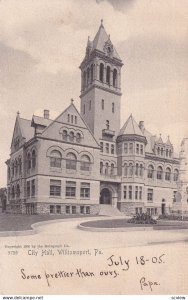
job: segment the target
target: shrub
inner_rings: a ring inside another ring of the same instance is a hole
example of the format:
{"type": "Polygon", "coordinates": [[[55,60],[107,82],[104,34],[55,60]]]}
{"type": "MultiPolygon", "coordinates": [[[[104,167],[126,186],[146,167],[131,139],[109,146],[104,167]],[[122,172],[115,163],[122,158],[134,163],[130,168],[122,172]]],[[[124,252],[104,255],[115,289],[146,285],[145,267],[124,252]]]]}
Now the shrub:
{"type": "Polygon", "coordinates": [[[150,216],[150,215],[146,213],[141,213],[143,214],[137,214],[132,218],[128,220],[128,223],[139,224],[155,224],[158,222],[151,217],[153,216],[150,216]]]}

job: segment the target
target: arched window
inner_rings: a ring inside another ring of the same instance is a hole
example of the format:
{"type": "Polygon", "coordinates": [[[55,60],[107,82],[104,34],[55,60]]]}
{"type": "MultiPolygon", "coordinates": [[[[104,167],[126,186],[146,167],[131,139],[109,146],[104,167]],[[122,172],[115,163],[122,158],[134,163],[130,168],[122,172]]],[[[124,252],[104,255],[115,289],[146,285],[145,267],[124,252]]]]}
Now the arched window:
{"type": "Polygon", "coordinates": [[[117,71],[115,68],[113,71],[113,87],[117,87],[117,71]]]}
{"type": "Polygon", "coordinates": [[[111,165],[111,167],[110,174],[113,175],[114,175],[115,167],[113,162],[111,165]]]}
{"type": "Polygon", "coordinates": [[[100,68],[99,75],[99,79],[102,83],[104,79],[104,64],[102,63],[100,63],[100,68]]]}
{"type": "Polygon", "coordinates": [[[57,150],[53,150],[50,154],[50,167],[62,168],[61,167],[61,163],[62,157],[61,153],[57,150]]]}
{"type": "Polygon", "coordinates": [[[138,176],[139,166],[139,165],[140,164],[136,163],[135,171],[135,175],[138,176]]]}
{"type": "Polygon", "coordinates": [[[73,142],[74,140],[74,132],[71,131],[69,135],[69,141],[73,142]]]}
{"type": "Polygon", "coordinates": [[[27,155],[27,169],[30,170],[31,168],[31,155],[29,152],[27,155]]]}
{"type": "Polygon", "coordinates": [[[179,172],[176,168],[174,171],[174,181],[177,181],[179,176],[179,172]]]}
{"type": "Polygon", "coordinates": [[[72,170],[76,170],[77,158],[75,154],[70,152],[70,153],[67,154],[66,159],[66,169],[72,170]]]}
{"type": "Polygon", "coordinates": [[[170,159],[172,155],[172,151],[170,150],[169,150],[169,155],[170,159]]]}
{"type": "Polygon", "coordinates": [[[19,158],[19,174],[23,173],[22,172],[22,160],[23,159],[19,158]]]}
{"type": "Polygon", "coordinates": [[[144,176],[143,175],[144,168],[142,164],[140,164],[140,177],[144,176]]]}
{"type": "Polygon", "coordinates": [[[91,162],[89,156],[88,155],[84,155],[81,157],[80,168],[82,171],[90,171],[90,166],[91,162]]]}
{"type": "Polygon", "coordinates": [[[76,141],[77,143],[81,143],[81,135],[82,134],[78,133],[76,135],[76,141]]]}
{"type": "Polygon", "coordinates": [[[105,175],[108,175],[109,164],[107,162],[105,165],[105,175]]]}
{"type": "Polygon", "coordinates": [[[20,198],[20,188],[19,184],[17,184],[16,189],[16,197],[19,198],[20,198]]]}
{"type": "Polygon", "coordinates": [[[161,150],[161,156],[163,156],[164,151],[162,147],[161,150]]]}
{"type": "Polygon", "coordinates": [[[100,162],[100,174],[103,174],[103,162],[100,162]]]}
{"type": "Polygon", "coordinates": [[[126,176],[127,178],[128,174],[128,167],[126,163],[124,166],[124,176],[126,176]]]}
{"type": "Polygon", "coordinates": [[[170,150],[166,149],[166,157],[168,157],[169,151],[170,150]]]}
{"type": "Polygon", "coordinates": [[[93,72],[94,68],[93,67],[93,63],[91,66],[90,72],[91,71],[90,81],[92,84],[93,80],[93,72]]]}
{"type": "Polygon", "coordinates": [[[163,170],[161,166],[158,166],[157,171],[157,179],[162,180],[162,178],[163,170]]]}
{"type": "Polygon", "coordinates": [[[68,130],[63,130],[62,135],[62,137],[63,141],[67,141],[68,136],[67,131],[68,130]]]}
{"type": "Polygon", "coordinates": [[[160,147],[158,147],[157,150],[157,154],[160,155],[160,147]]]}
{"type": "Polygon", "coordinates": [[[168,166],[166,169],[165,176],[165,180],[170,181],[171,177],[171,170],[168,166]]]}
{"type": "Polygon", "coordinates": [[[36,164],[36,152],[34,149],[32,152],[32,168],[35,168],[36,164]]]}
{"type": "Polygon", "coordinates": [[[153,165],[149,165],[148,167],[148,171],[147,176],[148,178],[153,179],[154,177],[154,169],[153,165]]]}
{"type": "Polygon", "coordinates": [[[85,90],[86,86],[86,72],[84,70],[83,81],[83,87],[85,90]]]}
{"type": "Polygon", "coordinates": [[[129,176],[131,176],[132,178],[133,174],[133,164],[131,162],[129,165],[129,176]]]}
{"type": "Polygon", "coordinates": [[[12,197],[14,200],[15,196],[15,190],[13,185],[12,187],[12,197]]]}
{"type": "Polygon", "coordinates": [[[18,171],[18,163],[16,158],[15,163],[15,174],[17,177],[18,171]]]}
{"type": "Polygon", "coordinates": [[[110,68],[111,67],[107,66],[106,75],[106,83],[110,85],[110,68]]]}
{"type": "Polygon", "coordinates": [[[88,69],[87,67],[87,87],[89,85],[90,71],[89,67],[88,69]]]}

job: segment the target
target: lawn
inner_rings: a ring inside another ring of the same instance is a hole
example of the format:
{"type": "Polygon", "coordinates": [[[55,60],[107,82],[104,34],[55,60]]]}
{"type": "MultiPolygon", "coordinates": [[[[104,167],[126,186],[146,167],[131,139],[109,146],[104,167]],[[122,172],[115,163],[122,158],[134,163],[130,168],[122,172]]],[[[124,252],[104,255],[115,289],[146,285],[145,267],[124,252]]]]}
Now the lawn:
{"type": "Polygon", "coordinates": [[[23,215],[5,214],[0,214],[0,232],[3,231],[13,231],[32,230],[31,225],[38,222],[50,220],[62,219],[83,217],[88,217],[88,215],[82,215],[84,216],[76,215],[23,215]]]}

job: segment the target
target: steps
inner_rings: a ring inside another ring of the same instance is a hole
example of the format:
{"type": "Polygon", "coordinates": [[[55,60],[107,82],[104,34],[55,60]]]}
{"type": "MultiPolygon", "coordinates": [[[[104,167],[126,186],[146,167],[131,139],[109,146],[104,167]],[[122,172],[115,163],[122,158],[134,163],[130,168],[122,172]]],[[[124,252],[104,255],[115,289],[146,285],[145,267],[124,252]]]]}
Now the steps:
{"type": "Polygon", "coordinates": [[[123,216],[124,214],[120,212],[117,208],[110,206],[112,205],[100,204],[100,206],[99,215],[108,216],[123,216]]]}

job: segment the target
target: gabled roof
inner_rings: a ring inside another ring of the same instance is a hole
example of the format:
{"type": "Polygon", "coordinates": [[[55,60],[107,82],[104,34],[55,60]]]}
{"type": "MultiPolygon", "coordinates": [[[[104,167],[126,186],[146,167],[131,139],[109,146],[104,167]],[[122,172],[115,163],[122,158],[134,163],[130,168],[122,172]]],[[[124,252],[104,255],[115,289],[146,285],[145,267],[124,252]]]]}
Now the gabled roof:
{"type": "MultiPolygon", "coordinates": [[[[106,43],[108,43],[112,45],[110,38],[111,37],[107,34],[102,22],[97,33],[93,41],[94,42],[91,42],[92,47],[91,51],[96,50],[98,50],[104,52],[104,48],[106,43]]],[[[113,57],[118,59],[121,60],[121,59],[113,45],[113,57]]]]}
{"type": "Polygon", "coordinates": [[[162,141],[161,133],[160,136],[157,140],[156,143],[163,144],[163,139],[162,141]]]}
{"type": "Polygon", "coordinates": [[[34,129],[35,128],[31,127],[31,120],[23,119],[24,118],[19,118],[19,121],[21,129],[23,136],[27,142],[28,141],[34,136],[34,129]]]}
{"type": "Polygon", "coordinates": [[[32,120],[32,124],[40,125],[46,127],[53,121],[51,119],[47,119],[43,117],[33,115],[32,120]]]}
{"type": "Polygon", "coordinates": [[[141,130],[131,114],[123,126],[120,131],[119,136],[122,135],[135,135],[144,136],[141,130]]]}

